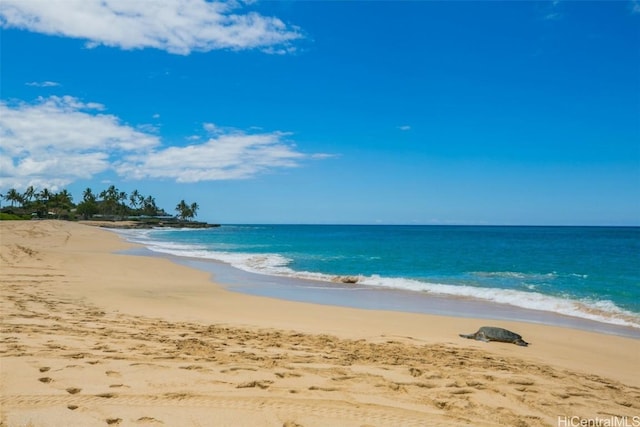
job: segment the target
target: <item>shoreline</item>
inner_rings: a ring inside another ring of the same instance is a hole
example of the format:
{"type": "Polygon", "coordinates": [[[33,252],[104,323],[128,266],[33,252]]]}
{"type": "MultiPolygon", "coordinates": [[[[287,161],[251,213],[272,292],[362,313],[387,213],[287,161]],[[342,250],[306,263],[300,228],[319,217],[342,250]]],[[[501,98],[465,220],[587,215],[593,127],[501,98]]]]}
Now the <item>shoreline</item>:
{"type": "MultiPolygon", "coordinates": [[[[191,248],[192,239],[200,240],[195,233],[176,233],[174,242],[168,241],[173,237],[148,233],[115,231],[129,241],[142,244],[156,254],[168,254],[216,274],[216,281],[223,282],[232,281],[239,282],[234,288],[248,293],[302,301],[370,308],[357,301],[344,304],[340,295],[335,295],[332,302],[328,294],[321,296],[314,286],[335,290],[334,284],[345,284],[352,290],[379,289],[392,295],[392,290],[409,291],[430,310],[423,310],[410,300],[411,310],[399,309],[405,311],[451,315],[470,309],[481,317],[491,317],[481,313],[487,311],[497,312],[502,320],[514,319],[570,326],[570,319],[586,319],[595,323],[577,321],[584,330],[595,327],[598,331],[617,333],[606,326],[600,330],[598,324],[620,326],[622,331],[628,327],[629,335],[634,335],[633,329],[640,331],[640,312],[631,297],[636,284],[627,279],[629,295],[624,297],[623,286],[613,287],[609,297],[608,281],[616,282],[615,273],[593,281],[587,277],[599,277],[598,271],[573,266],[569,272],[566,266],[550,259],[528,272],[526,267],[521,268],[523,272],[511,272],[509,265],[494,267],[493,260],[482,257],[473,262],[468,272],[455,273],[451,276],[443,272],[432,277],[428,270],[418,270],[425,278],[413,278],[413,273],[404,274],[394,270],[395,266],[366,264],[361,266],[349,263],[346,271],[332,259],[341,259],[341,254],[333,254],[330,247],[325,248],[329,264],[312,266],[299,263],[323,259],[322,255],[300,256],[282,251],[265,249],[257,255],[254,251],[219,251],[213,246],[208,246],[209,234],[205,233],[197,247],[191,248]],[[246,272],[260,274],[224,274],[225,278],[221,279],[215,265],[207,263],[218,261],[246,272]],[[452,305],[446,301],[469,302],[460,310],[447,310],[435,304],[432,300],[442,301],[444,306],[452,305]],[[307,298],[295,289],[297,284],[310,289],[308,294],[316,297],[307,298]],[[278,282],[287,282],[289,293],[278,282]],[[484,272],[484,266],[492,265],[489,269],[497,271],[484,272]],[[546,311],[554,320],[544,319],[546,311]],[[588,274],[570,273],[576,269],[588,274]],[[264,276],[271,276],[274,280],[264,280],[264,276]],[[549,271],[546,274],[533,271],[549,271]]],[[[304,229],[299,230],[305,237],[312,230],[304,229]]],[[[372,308],[389,308],[387,302],[372,308]]],[[[217,241],[217,233],[213,233],[211,241],[217,241]]],[[[236,237],[221,237],[222,242],[236,237]]],[[[369,254],[367,260],[378,258],[369,254]]],[[[417,256],[413,252],[406,259],[417,256]]],[[[343,232],[338,228],[332,232],[343,232]]]]}
{"type": "Polygon", "coordinates": [[[136,248],[120,252],[127,255],[164,258],[175,263],[211,273],[211,282],[227,290],[244,294],[278,299],[288,301],[367,310],[379,310],[395,312],[434,315],[467,319],[481,319],[497,321],[519,322],[569,328],[631,338],[640,339],[640,328],[610,323],[555,313],[544,310],[535,310],[468,297],[457,297],[390,288],[380,288],[363,285],[340,283],[248,272],[235,267],[223,261],[184,257],[152,251],[147,248],[136,248]]]}
{"type": "Polygon", "coordinates": [[[9,426],[98,425],[108,424],[309,426],[412,425],[555,425],[559,416],[593,418],[607,414],[631,418],[640,415],[640,340],[539,324],[360,309],[294,302],[232,292],[211,281],[211,274],[158,257],[142,257],[119,253],[137,247],[113,233],[84,225],[54,221],[1,223],[2,349],[0,424],[9,426]],[[459,338],[457,333],[470,333],[487,322],[516,331],[533,344],[526,348],[500,343],[485,343],[459,338]]]}

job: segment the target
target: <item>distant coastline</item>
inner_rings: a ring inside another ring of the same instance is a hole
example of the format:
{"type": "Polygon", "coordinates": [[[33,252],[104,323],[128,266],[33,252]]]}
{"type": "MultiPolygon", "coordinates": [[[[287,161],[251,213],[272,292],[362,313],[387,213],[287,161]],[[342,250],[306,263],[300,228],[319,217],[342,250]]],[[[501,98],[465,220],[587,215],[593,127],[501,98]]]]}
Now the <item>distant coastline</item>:
{"type": "Polygon", "coordinates": [[[128,229],[146,229],[159,227],[176,228],[211,228],[219,225],[194,220],[200,205],[196,203],[188,203],[183,199],[175,206],[176,216],[168,214],[166,210],[157,206],[154,196],[143,196],[137,189],[128,194],[112,185],[96,195],[89,187],[84,190],[82,203],[73,203],[73,196],[65,189],[55,193],[46,188],[39,191],[31,185],[22,193],[14,188],[1,195],[0,197],[12,205],[0,208],[0,220],[22,220],[53,219],[75,221],[81,221],[86,224],[109,228],[128,229]]]}
{"type": "Polygon", "coordinates": [[[191,228],[195,229],[204,228],[213,228],[220,227],[220,224],[212,224],[204,222],[194,221],[144,221],[122,220],[115,221],[101,220],[87,220],[83,221],[78,221],[78,223],[97,227],[117,229],[141,229],[164,228],[191,228]]]}

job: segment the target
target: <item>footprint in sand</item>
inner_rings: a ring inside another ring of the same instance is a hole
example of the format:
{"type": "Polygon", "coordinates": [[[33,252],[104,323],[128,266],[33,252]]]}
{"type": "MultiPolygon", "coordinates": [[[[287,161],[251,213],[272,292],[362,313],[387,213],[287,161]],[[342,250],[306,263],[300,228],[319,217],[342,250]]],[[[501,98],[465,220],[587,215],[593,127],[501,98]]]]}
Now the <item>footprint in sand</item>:
{"type": "Polygon", "coordinates": [[[146,417],[141,417],[136,420],[136,423],[141,424],[163,424],[165,423],[152,417],[148,417],[144,416],[146,417]]]}
{"type": "Polygon", "coordinates": [[[423,374],[422,370],[421,370],[417,368],[411,367],[409,370],[410,375],[413,377],[418,377],[422,375],[423,374]]]}
{"type": "Polygon", "coordinates": [[[80,392],[81,392],[81,390],[80,388],[72,387],[71,388],[67,388],[66,391],[70,394],[76,394],[80,392]]]}
{"type": "Polygon", "coordinates": [[[51,378],[47,377],[43,377],[38,379],[39,381],[46,384],[47,383],[49,383],[53,381],[51,378]]]}
{"type": "Polygon", "coordinates": [[[328,387],[310,386],[308,389],[308,390],[315,391],[334,392],[339,390],[338,388],[328,387]]]}
{"type": "Polygon", "coordinates": [[[250,388],[257,387],[261,389],[266,389],[274,382],[269,380],[265,380],[263,381],[253,381],[245,383],[239,384],[235,387],[238,388],[250,388]]]}
{"type": "Polygon", "coordinates": [[[98,394],[95,396],[102,398],[109,399],[113,398],[117,396],[115,393],[100,393],[102,394],[98,394]]]}

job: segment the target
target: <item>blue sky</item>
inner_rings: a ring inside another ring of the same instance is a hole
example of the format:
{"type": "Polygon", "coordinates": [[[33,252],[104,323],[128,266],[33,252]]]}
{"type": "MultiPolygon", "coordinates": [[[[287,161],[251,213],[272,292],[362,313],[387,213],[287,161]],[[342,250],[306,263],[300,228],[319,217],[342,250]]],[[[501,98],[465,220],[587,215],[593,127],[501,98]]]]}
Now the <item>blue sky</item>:
{"type": "Polygon", "coordinates": [[[1,45],[0,58],[0,190],[36,188],[69,189],[77,202],[86,186],[97,192],[113,184],[123,191],[155,195],[158,204],[171,212],[180,199],[200,204],[199,219],[224,223],[538,224],[640,225],[640,3],[636,1],[583,2],[563,1],[531,2],[206,2],[202,0],[168,0],[164,2],[76,0],[3,0],[0,4],[1,45]]]}

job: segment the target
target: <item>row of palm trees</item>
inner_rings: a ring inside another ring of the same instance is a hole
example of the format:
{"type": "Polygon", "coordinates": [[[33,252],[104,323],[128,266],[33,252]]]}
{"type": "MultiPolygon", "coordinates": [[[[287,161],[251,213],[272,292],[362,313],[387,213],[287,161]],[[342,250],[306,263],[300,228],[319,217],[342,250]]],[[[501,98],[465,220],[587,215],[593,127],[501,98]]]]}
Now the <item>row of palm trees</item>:
{"type": "Polygon", "coordinates": [[[61,216],[63,213],[68,212],[75,207],[72,196],[66,189],[56,193],[52,192],[46,188],[38,192],[33,186],[29,186],[23,194],[14,189],[10,189],[5,195],[0,195],[3,199],[11,204],[11,211],[17,210],[19,214],[28,211],[36,214],[40,217],[45,217],[50,215],[61,216]],[[18,209],[14,209],[17,205],[18,209]]]}
{"type": "Polygon", "coordinates": [[[114,218],[116,217],[123,218],[129,216],[152,216],[167,215],[163,209],[158,208],[154,197],[150,196],[144,197],[138,190],[134,190],[129,196],[126,192],[118,190],[113,184],[96,195],[91,188],[86,188],[83,193],[83,200],[77,206],[77,213],[85,218],[89,218],[95,215],[100,215],[114,218]]]}
{"type": "MultiPolygon", "coordinates": [[[[147,216],[151,217],[164,216],[169,216],[164,209],[159,208],[153,196],[144,196],[137,189],[128,194],[112,185],[97,194],[90,188],[86,188],[83,192],[83,197],[81,202],[74,204],[72,195],[65,189],[58,192],[52,192],[46,188],[39,191],[31,185],[22,193],[13,188],[8,191],[0,197],[10,204],[10,208],[4,207],[2,211],[10,211],[17,214],[37,216],[43,218],[53,216],[59,218],[73,219],[78,216],[87,219],[98,216],[116,219],[122,219],[133,216],[147,216]]],[[[175,207],[179,217],[182,221],[193,219],[196,215],[199,207],[197,203],[188,204],[183,200],[175,207]]]]}

